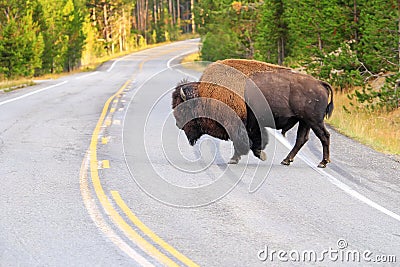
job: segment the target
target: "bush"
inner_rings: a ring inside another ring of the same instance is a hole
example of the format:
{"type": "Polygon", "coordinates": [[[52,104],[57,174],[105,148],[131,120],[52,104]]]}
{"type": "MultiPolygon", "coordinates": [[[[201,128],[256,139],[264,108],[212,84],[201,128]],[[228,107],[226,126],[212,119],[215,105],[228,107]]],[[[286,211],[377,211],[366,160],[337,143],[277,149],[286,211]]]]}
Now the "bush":
{"type": "Polygon", "coordinates": [[[238,53],[239,41],[235,35],[228,32],[226,33],[214,33],[208,32],[203,39],[201,50],[201,56],[202,60],[207,61],[214,61],[229,58],[239,58],[240,54],[238,53]]]}
{"type": "Polygon", "coordinates": [[[365,85],[361,90],[357,90],[353,93],[348,95],[350,100],[354,100],[358,103],[357,108],[362,108],[368,111],[382,110],[391,111],[400,107],[400,87],[399,89],[400,81],[400,73],[397,73],[386,78],[385,82],[382,87],[378,89],[374,88],[369,84],[365,85]]]}
{"type": "Polygon", "coordinates": [[[358,59],[356,54],[351,47],[352,41],[348,41],[341,44],[339,48],[314,60],[307,63],[307,72],[319,78],[327,81],[335,87],[340,89],[341,92],[346,88],[357,86],[361,86],[363,83],[363,77],[360,71],[363,67],[362,63],[358,59]]]}

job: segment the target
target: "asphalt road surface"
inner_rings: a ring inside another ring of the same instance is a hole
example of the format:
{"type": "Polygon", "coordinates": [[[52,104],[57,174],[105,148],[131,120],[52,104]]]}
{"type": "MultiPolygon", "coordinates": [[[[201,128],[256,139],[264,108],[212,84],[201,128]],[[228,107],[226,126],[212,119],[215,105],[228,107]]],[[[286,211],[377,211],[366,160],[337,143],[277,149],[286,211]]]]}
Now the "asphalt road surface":
{"type": "Polygon", "coordinates": [[[331,130],[332,163],[322,170],[315,167],[321,159],[321,146],[314,134],[290,167],[279,165],[295,139],[295,128],[284,137],[270,129],[270,142],[266,149],[268,160],[260,163],[253,155],[245,156],[238,165],[226,165],[232,153],[232,144],[205,136],[192,148],[183,133],[177,129],[171,111],[171,90],[183,77],[195,81],[201,74],[194,66],[178,66],[181,56],[198,50],[199,40],[189,40],[149,49],[108,62],[95,71],[71,75],[54,80],[42,81],[35,86],[0,95],[0,212],[0,266],[259,266],[326,265],[365,266],[384,262],[385,267],[400,265],[400,159],[378,153],[331,130]]]}

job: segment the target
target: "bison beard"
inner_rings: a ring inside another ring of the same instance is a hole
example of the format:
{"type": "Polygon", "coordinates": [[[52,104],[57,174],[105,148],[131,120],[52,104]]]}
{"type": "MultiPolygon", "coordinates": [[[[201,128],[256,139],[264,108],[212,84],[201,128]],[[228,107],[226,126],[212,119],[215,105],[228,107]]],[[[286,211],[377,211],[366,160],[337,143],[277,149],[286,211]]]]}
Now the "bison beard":
{"type": "Polygon", "coordinates": [[[227,141],[229,138],[228,134],[224,128],[217,122],[211,119],[207,118],[198,118],[190,121],[184,125],[182,129],[185,133],[188,139],[190,144],[193,146],[196,142],[202,135],[207,134],[211,135],[219,139],[227,141]]]}
{"type": "Polygon", "coordinates": [[[293,160],[296,154],[307,141],[311,128],[320,140],[323,147],[323,158],[318,167],[324,167],[330,162],[329,155],[329,133],[324,126],[324,117],[329,117],[333,110],[333,96],[331,86],[310,76],[294,72],[290,69],[261,62],[245,60],[231,60],[218,61],[208,66],[199,82],[183,83],[178,84],[172,95],[172,105],[177,126],[184,130],[190,144],[193,145],[204,133],[223,140],[233,140],[235,151],[230,163],[238,163],[240,156],[248,153],[251,148],[255,157],[265,160],[266,156],[263,150],[268,142],[267,133],[264,127],[281,129],[283,135],[296,124],[299,123],[295,146],[281,163],[288,166],[293,160]],[[203,98],[217,100],[234,111],[234,115],[226,115],[220,107],[211,101],[188,101],[186,108],[180,108],[180,104],[188,100],[199,99],[203,98]],[[214,120],[196,115],[201,114],[205,110],[211,111],[218,119],[214,120]],[[233,120],[232,116],[240,118],[239,122],[233,120]],[[265,102],[271,112],[266,112],[265,102]]]}

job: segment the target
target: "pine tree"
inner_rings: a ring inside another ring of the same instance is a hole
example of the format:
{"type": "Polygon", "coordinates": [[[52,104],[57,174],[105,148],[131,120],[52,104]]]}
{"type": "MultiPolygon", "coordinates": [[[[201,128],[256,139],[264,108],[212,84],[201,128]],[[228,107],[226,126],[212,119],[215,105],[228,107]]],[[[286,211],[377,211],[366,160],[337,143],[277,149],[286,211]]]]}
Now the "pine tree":
{"type": "Polygon", "coordinates": [[[214,60],[228,58],[253,58],[255,53],[255,36],[259,13],[259,1],[225,1],[227,0],[211,1],[208,0],[199,2],[196,9],[195,17],[199,25],[198,30],[202,36],[203,42],[201,52],[203,60],[214,60]]]}
{"type": "Polygon", "coordinates": [[[261,17],[257,29],[256,44],[255,44],[257,52],[256,57],[257,59],[282,65],[286,54],[286,44],[288,31],[286,21],[284,21],[284,0],[265,0],[261,10],[261,17]]]}
{"type": "Polygon", "coordinates": [[[40,0],[42,6],[43,12],[43,21],[40,25],[43,36],[45,43],[45,48],[42,57],[42,73],[55,73],[63,71],[64,67],[64,56],[68,48],[66,35],[64,28],[65,27],[62,13],[64,1],[40,0]]]}
{"type": "Polygon", "coordinates": [[[399,1],[395,0],[368,0],[363,4],[360,15],[360,41],[357,49],[359,52],[359,58],[364,63],[368,70],[374,73],[389,71],[397,71],[399,67],[399,1]]]}
{"type": "Polygon", "coordinates": [[[340,0],[294,0],[286,2],[285,16],[289,29],[289,38],[290,56],[296,59],[307,59],[315,57],[322,57],[325,53],[336,50],[348,36],[351,28],[346,25],[347,21],[346,14],[344,11],[345,7],[340,0]]]}
{"type": "Polygon", "coordinates": [[[83,24],[83,19],[80,10],[76,8],[74,2],[71,0],[67,0],[64,6],[62,13],[64,22],[64,26],[66,41],[67,49],[64,56],[64,71],[70,71],[77,67],[79,67],[80,63],[85,39],[82,28],[83,24]]]}
{"type": "Polygon", "coordinates": [[[33,20],[33,9],[35,2],[16,2],[0,1],[0,7],[5,11],[0,17],[0,72],[4,74],[8,79],[17,76],[33,76],[35,69],[41,67],[41,62],[40,57],[43,50],[43,38],[39,31],[37,24],[33,20]]]}

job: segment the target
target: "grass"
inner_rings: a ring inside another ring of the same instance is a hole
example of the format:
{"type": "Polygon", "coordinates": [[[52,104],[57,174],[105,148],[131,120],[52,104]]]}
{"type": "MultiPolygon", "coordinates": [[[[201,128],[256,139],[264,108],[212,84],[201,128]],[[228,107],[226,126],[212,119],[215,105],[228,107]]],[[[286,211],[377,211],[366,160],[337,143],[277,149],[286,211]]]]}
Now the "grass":
{"type": "Polygon", "coordinates": [[[18,89],[33,85],[35,84],[33,80],[22,78],[24,79],[12,80],[8,80],[0,81],[0,91],[7,92],[13,91],[18,89]]]}
{"type": "Polygon", "coordinates": [[[327,122],[341,133],[362,143],[367,145],[380,152],[391,154],[400,155],[400,109],[390,112],[378,111],[370,112],[359,110],[357,110],[349,105],[350,101],[345,93],[336,93],[334,96],[334,100],[335,108],[332,117],[327,122]],[[344,105],[350,112],[345,111],[343,107],[344,105]]]}
{"type": "Polygon", "coordinates": [[[189,69],[200,72],[203,72],[206,67],[208,64],[208,62],[201,61],[201,58],[199,52],[195,52],[186,56],[182,59],[180,63],[186,68],[189,69]]]}
{"type": "Polygon", "coordinates": [[[181,41],[191,39],[200,38],[200,35],[197,33],[187,33],[179,35],[178,40],[179,41],[181,41]]]}
{"type": "Polygon", "coordinates": [[[196,53],[193,53],[186,56],[182,59],[181,64],[187,63],[191,63],[202,60],[200,59],[200,55],[197,51],[196,53]]]}

